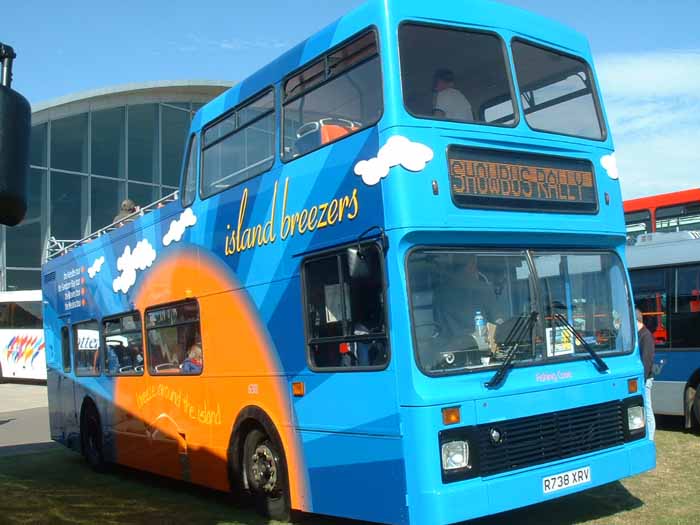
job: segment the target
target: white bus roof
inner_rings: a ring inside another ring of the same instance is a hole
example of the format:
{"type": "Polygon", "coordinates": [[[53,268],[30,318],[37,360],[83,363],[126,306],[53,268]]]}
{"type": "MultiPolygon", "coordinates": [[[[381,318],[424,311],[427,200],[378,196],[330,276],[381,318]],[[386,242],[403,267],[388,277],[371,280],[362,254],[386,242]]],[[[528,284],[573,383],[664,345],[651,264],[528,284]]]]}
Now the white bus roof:
{"type": "Polygon", "coordinates": [[[25,291],[16,291],[0,292],[0,303],[13,302],[42,302],[42,290],[27,290],[25,291]]]}
{"type": "Polygon", "coordinates": [[[635,244],[627,247],[626,252],[627,265],[631,269],[666,266],[687,264],[700,262],[700,232],[692,231],[656,233],[642,235],[638,237],[635,244]]]}

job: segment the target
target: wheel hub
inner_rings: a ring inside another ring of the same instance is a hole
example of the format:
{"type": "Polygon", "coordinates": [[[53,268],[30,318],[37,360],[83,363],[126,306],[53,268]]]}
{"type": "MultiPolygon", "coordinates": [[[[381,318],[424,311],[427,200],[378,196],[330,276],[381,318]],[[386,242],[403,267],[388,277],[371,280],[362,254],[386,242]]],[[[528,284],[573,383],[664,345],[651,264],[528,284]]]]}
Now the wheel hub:
{"type": "Polygon", "coordinates": [[[254,452],[251,459],[251,471],[254,484],[264,491],[270,493],[275,490],[277,483],[277,473],[278,471],[276,458],[273,453],[267,445],[263,444],[257,447],[254,452]]]}

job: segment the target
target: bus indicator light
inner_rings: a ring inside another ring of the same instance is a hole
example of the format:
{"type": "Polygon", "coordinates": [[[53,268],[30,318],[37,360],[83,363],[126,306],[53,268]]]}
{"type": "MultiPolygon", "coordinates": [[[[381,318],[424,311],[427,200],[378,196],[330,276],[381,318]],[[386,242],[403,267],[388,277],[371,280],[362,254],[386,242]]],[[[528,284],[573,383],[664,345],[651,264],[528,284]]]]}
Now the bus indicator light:
{"type": "Polygon", "coordinates": [[[303,397],[305,394],[305,383],[303,382],[293,382],[292,385],[292,392],[295,397],[303,397]]]}
{"type": "Polygon", "coordinates": [[[448,408],[442,408],[442,414],[443,424],[450,425],[460,423],[461,420],[460,409],[459,407],[450,407],[448,408]]]}
{"type": "Polygon", "coordinates": [[[638,382],[637,378],[633,378],[635,379],[629,379],[628,382],[628,393],[637,393],[638,391],[638,382]]]}

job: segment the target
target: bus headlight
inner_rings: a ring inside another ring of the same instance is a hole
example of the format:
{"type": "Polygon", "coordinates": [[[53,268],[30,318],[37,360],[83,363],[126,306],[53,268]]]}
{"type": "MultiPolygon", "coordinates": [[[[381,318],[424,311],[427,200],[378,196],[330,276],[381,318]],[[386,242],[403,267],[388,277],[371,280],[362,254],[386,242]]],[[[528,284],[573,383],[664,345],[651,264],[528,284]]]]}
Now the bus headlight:
{"type": "Polygon", "coordinates": [[[644,401],[641,395],[631,397],[627,398],[622,401],[622,414],[624,429],[624,440],[628,442],[644,438],[646,434],[646,420],[644,406],[644,401]]]}
{"type": "Polygon", "coordinates": [[[442,466],[443,470],[448,471],[466,468],[469,467],[469,443],[466,441],[450,441],[442,444],[441,448],[442,466]]]}
{"type": "Polygon", "coordinates": [[[629,406],[627,410],[628,428],[631,432],[643,429],[645,425],[645,419],[644,408],[641,406],[629,406]]]}

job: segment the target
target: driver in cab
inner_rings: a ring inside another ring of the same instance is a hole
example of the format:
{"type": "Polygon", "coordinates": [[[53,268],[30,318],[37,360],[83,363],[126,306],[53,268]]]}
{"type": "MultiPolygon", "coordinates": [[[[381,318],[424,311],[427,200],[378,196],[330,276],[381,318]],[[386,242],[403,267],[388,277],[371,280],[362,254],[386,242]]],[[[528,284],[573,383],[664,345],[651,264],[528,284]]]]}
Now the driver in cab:
{"type": "Polygon", "coordinates": [[[492,288],[485,276],[479,272],[477,255],[457,256],[451,273],[445,276],[441,286],[437,289],[434,304],[437,308],[434,313],[439,330],[439,336],[446,339],[450,347],[474,350],[489,350],[492,344],[493,335],[497,321],[494,317],[496,309],[495,304],[496,297],[492,288]],[[485,337],[480,341],[477,324],[477,319],[479,312],[483,318],[486,331],[485,337]]]}

